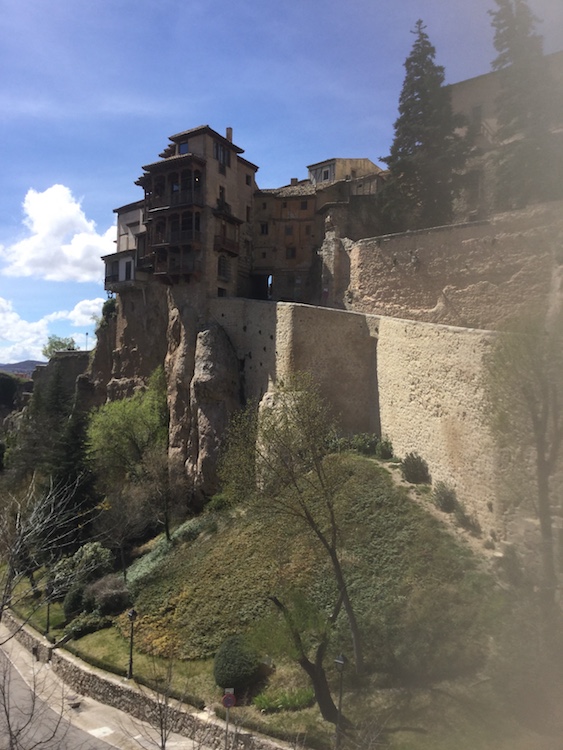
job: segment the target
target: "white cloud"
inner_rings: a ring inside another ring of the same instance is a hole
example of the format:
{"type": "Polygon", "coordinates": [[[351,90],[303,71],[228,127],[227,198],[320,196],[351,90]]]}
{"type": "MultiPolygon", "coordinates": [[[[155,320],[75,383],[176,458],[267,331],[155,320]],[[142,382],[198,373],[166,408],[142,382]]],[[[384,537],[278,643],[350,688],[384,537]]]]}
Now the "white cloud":
{"type": "Polygon", "coordinates": [[[77,303],[71,311],[60,311],[52,313],[46,316],[45,320],[49,321],[62,320],[69,320],[72,326],[81,327],[92,326],[93,318],[101,316],[102,307],[105,301],[105,298],[96,298],[92,300],[83,300],[77,303]]]}
{"type": "Polygon", "coordinates": [[[24,320],[15,312],[10,301],[0,297],[0,362],[5,363],[16,362],[28,359],[43,359],[41,349],[48,339],[48,322],[45,318],[31,323],[24,320]]]}
{"type": "Polygon", "coordinates": [[[102,234],[97,234],[94,222],[87,219],[80,205],[66,186],[55,184],[42,193],[30,188],[22,205],[25,213],[24,223],[30,235],[9,246],[0,246],[0,257],[7,265],[0,271],[3,275],[15,277],[32,277],[52,281],[100,282],[104,270],[99,258],[114,251],[115,227],[111,227],[102,234]]]}
{"type": "MultiPolygon", "coordinates": [[[[0,296],[0,363],[8,363],[17,362],[29,359],[36,360],[44,360],[41,351],[51,333],[50,324],[55,322],[68,321],[75,327],[85,327],[92,326],[92,316],[101,314],[102,306],[105,300],[101,298],[79,301],[71,311],[59,311],[48,314],[36,322],[30,322],[23,320],[13,308],[12,302],[0,296]]],[[[87,333],[78,333],[77,335],[64,333],[72,336],[79,347],[88,346],[87,333]]],[[[90,339],[90,346],[96,343],[90,339]]]]}

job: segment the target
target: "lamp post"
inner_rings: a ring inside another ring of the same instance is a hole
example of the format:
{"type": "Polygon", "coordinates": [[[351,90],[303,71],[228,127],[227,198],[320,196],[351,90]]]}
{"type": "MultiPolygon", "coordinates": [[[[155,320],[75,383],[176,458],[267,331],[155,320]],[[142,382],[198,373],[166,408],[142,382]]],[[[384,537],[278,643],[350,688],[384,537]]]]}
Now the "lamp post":
{"type": "Polygon", "coordinates": [[[339,692],[337,716],[335,739],[335,750],[339,750],[340,745],[341,731],[342,702],[343,686],[343,671],[348,659],[342,654],[341,654],[336,657],[334,661],[336,668],[339,673],[339,692]]]}
{"type": "Polygon", "coordinates": [[[135,609],[131,609],[128,613],[128,617],[130,621],[130,640],[129,659],[129,663],[127,677],[128,679],[132,679],[133,675],[133,652],[134,630],[134,623],[137,618],[137,613],[135,609]]]}

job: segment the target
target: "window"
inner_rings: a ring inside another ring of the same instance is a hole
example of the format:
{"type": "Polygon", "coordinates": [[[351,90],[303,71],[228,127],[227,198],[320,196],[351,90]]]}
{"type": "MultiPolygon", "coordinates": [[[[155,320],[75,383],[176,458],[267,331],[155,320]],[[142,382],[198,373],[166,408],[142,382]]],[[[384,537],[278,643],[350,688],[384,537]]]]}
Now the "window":
{"type": "Polygon", "coordinates": [[[261,223],[260,226],[260,234],[263,235],[268,235],[268,223],[261,223]]]}
{"type": "Polygon", "coordinates": [[[214,156],[219,162],[220,167],[230,167],[230,150],[223,144],[216,141],[214,143],[214,156]]]}
{"type": "Polygon", "coordinates": [[[302,200],[300,206],[301,210],[307,210],[308,206],[308,201],[306,200],[302,200]]]}
{"type": "Polygon", "coordinates": [[[246,206],[246,222],[250,222],[251,220],[251,208],[250,206],[246,206]]]}
{"type": "Polygon", "coordinates": [[[230,269],[229,262],[226,256],[222,255],[218,257],[218,276],[221,280],[228,281],[230,278],[230,269]]]}
{"type": "Polygon", "coordinates": [[[287,201],[284,201],[282,204],[282,208],[287,208],[287,201]]]}
{"type": "Polygon", "coordinates": [[[322,180],[324,181],[329,180],[329,176],[330,174],[328,169],[324,169],[322,175],[322,180]]]}
{"type": "Polygon", "coordinates": [[[287,247],[286,250],[286,259],[295,259],[296,257],[296,248],[294,247],[287,247]]]}
{"type": "Polygon", "coordinates": [[[264,211],[267,207],[267,204],[268,203],[264,202],[262,204],[262,208],[264,211]]]}
{"type": "Polygon", "coordinates": [[[128,260],[125,264],[125,280],[131,280],[132,276],[132,262],[128,260]]]}
{"type": "Polygon", "coordinates": [[[178,151],[180,155],[186,154],[189,153],[189,145],[187,141],[186,141],[179,143],[179,147],[178,151]]]}
{"type": "Polygon", "coordinates": [[[227,295],[227,290],[224,288],[218,287],[217,292],[217,296],[220,297],[226,297],[227,295]]]}
{"type": "Polygon", "coordinates": [[[290,236],[293,235],[293,225],[287,224],[285,227],[285,234],[286,236],[290,236]]]}
{"type": "Polygon", "coordinates": [[[252,179],[251,175],[247,174],[246,175],[245,179],[246,181],[246,185],[251,186],[252,184],[252,179]]]}

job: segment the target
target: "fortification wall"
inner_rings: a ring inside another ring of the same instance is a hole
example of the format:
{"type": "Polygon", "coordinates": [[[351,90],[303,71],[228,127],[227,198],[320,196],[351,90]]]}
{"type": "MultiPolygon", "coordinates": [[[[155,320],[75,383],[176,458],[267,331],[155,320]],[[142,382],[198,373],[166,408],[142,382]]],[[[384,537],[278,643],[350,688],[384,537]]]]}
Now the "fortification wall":
{"type": "Polygon", "coordinates": [[[243,300],[221,299],[212,304],[213,317],[225,328],[243,367],[246,396],[260,399],[276,380],[296,371],[310,371],[314,373],[325,396],[339,416],[343,432],[373,432],[389,436],[399,457],[413,450],[425,457],[435,482],[441,480],[455,487],[459,498],[477,516],[485,534],[500,533],[495,498],[495,454],[483,404],[482,363],[493,336],[491,332],[443,326],[289,303],[268,303],[243,300]]]}
{"type": "MultiPolygon", "coordinates": [[[[526,312],[535,301],[544,302],[552,292],[552,275],[563,260],[561,248],[563,244],[563,203],[555,202],[529,207],[524,210],[496,215],[487,221],[360,240],[353,243],[347,240],[340,243],[341,260],[337,268],[346,270],[346,279],[336,278],[327,302],[331,305],[361,312],[473,328],[494,329],[506,318],[521,312],[526,312]]],[[[329,263],[335,265],[333,241],[327,251],[329,263]]]]}

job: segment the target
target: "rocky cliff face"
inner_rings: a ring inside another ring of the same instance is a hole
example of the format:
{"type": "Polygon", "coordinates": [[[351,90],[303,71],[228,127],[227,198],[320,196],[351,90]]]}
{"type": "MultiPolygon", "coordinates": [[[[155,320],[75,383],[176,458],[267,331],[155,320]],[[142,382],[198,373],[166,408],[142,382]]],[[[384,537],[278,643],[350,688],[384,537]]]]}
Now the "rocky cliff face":
{"type": "Polygon", "coordinates": [[[128,289],[119,294],[116,319],[99,331],[98,343],[90,372],[98,403],[130,396],[136,390],[144,387],[151,373],[159,366],[164,366],[168,389],[169,423],[169,462],[172,475],[187,482],[193,503],[199,504],[217,490],[216,463],[221,439],[231,414],[240,404],[239,362],[226,333],[218,324],[208,319],[205,305],[194,287],[167,287],[149,283],[141,289],[128,289]]]}

